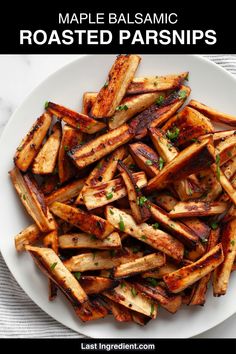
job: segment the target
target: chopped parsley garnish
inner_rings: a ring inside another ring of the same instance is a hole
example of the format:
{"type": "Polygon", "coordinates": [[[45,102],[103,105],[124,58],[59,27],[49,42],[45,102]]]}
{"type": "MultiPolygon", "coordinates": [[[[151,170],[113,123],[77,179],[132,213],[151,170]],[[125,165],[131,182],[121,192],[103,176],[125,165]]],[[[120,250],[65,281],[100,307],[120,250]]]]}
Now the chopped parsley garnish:
{"type": "Polygon", "coordinates": [[[178,96],[182,99],[186,98],[187,94],[187,91],[183,90],[180,90],[178,94],[178,96]]]}
{"type": "Polygon", "coordinates": [[[216,230],[218,227],[218,223],[214,222],[212,222],[211,225],[210,225],[213,230],[216,230]]]}
{"type": "Polygon", "coordinates": [[[153,229],[158,229],[159,227],[159,223],[156,223],[152,224],[153,229]]]}
{"type": "Polygon", "coordinates": [[[178,129],[180,128],[175,127],[171,130],[173,131],[169,130],[167,130],[166,134],[167,138],[171,141],[175,141],[178,138],[180,130],[178,129]]]}
{"type": "Polygon", "coordinates": [[[217,153],[215,161],[216,163],[216,175],[218,180],[220,180],[220,155],[218,154],[217,153]]]}
{"type": "Polygon", "coordinates": [[[148,200],[145,196],[140,196],[142,197],[138,197],[137,200],[137,204],[142,207],[148,200]]]}
{"type": "Polygon", "coordinates": [[[110,250],[110,253],[111,257],[114,257],[116,253],[116,251],[114,250],[110,250]]]}
{"type": "Polygon", "coordinates": [[[148,159],[148,160],[145,161],[145,164],[149,166],[153,165],[153,162],[152,161],[148,159]]]}
{"type": "Polygon", "coordinates": [[[162,170],[164,166],[164,161],[162,157],[159,157],[159,170],[162,170]]]}
{"type": "Polygon", "coordinates": [[[80,124],[77,124],[77,129],[80,129],[80,124]]]}
{"type": "Polygon", "coordinates": [[[189,253],[189,251],[185,249],[184,252],[184,256],[187,257],[188,257],[189,253]]]}
{"type": "Polygon", "coordinates": [[[154,278],[148,278],[146,279],[151,286],[156,287],[158,285],[158,281],[154,278]]]}
{"type": "Polygon", "coordinates": [[[90,235],[90,239],[93,240],[97,240],[97,237],[94,235],[90,235]]]}
{"type": "Polygon", "coordinates": [[[198,139],[197,138],[193,138],[192,137],[191,142],[198,142],[198,139]]]}
{"type": "Polygon", "coordinates": [[[47,109],[49,105],[49,102],[47,100],[44,105],[44,108],[47,109]]]}
{"type": "Polygon", "coordinates": [[[159,107],[160,106],[163,104],[164,100],[164,95],[163,97],[162,95],[158,97],[156,101],[156,103],[159,107]]]}
{"type": "Polygon", "coordinates": [[[232,157],[232,152],[230,151],[228,151],[227,154],[228,157],[232,157]]]}
{"type": "Polygon", "coordinates": [[[103,87],[106,88],[108,87],[108,81],[106,81],[103,87]]]}
{"type": "Polygon", "coordinates": [[[53,262],[55,263],[51,264],[50,269],[53,270],[54,270],[57,265],[57,262],[53,262]]]}
{"type": "Polygon", "coordinates": [[[120,231],[124,232],[125,228],[124,222],[122,216],[120,215],[119,227],[120,231]]]}
{"type": "Polygon", "coordinates": [[[107,201],[108,200],[109,200],[113,198],[113,193],[110,192],[106,194],[107,201]]]}
{"type": "Polygon", "coordinates": [[[94,264],[95,266],[99,266],[97,265],[100,263],[96,262],[94,264]]]}
{"type": "Polygon", "coordinates": [[[133,297],[136,297],[137,296],[137,292],[135,288],[131,288],[131,293],[133,297]]]}
{"type": "Polygon", "coordinates": [[[116,107],[116,111],[124,111],[122,110],[127,111],[128,110],[128,106],[126,105],[118,105],[120,106],[116,107]]]}
{"type": "Polygon", "coordinates": [[[23,150],[23,147],[19,147],[18,146],[17,151],[19,151],[19,152],[23,150]]]}
{"type": "Polygon", "coordinates": [[[54,175],[58,174],[58,168],[56,166],[52,174],[54,175]]]}
{"type": "Polygon", "coordinates": [[[74,273],[73,273],[75,277],[79,280],[80,280],[81,276],[81,272],[76,272],[74,273]]]}
{"type": "Polygon", "coordinates": [[[136,168],[136,165],[135,164],[131,164],[127,167],[132,170],[136,168]]]}
{"type": "Polygon", "coordinates": [[[114,213],[112,209],[109,209],[110,214],[113,215],[114,215],[114,213]]]}
{"type": "Polygon", "coordinates": [[[100,161],[97,166],[97,167],[99,170],[102,166],[102,162],[100,161]]]}
{"type": "Polygon", "coordinates": [[[142,235],[141,238],[141,239],[146,240],[147,239],[146,235],[142,235]]]}
{"type": "Polygon", "coordinates": [[[153,303],[151,305],[150,315],[152,316],[154,313],[155,307],[153,303]]]}
{"type": "Polygon", "coordinates": [[[69,149],[69,148],[66,144],[64,147],[65,152],[66,151],[70,150],[69,149]]]}
{"type": "Polygon", "coordinates": [[[193,191],[190,187],[187,192],[188,195],[191,196],[193,195],[193,191]]]}
{"type": "Polygon", "coordinates": [[[231,242],[232,247],[233,246],[235,245],[235,241],[233,239],[231,242]]]}
{"type": "Polygon", "coordinates": [[[126,288],[126,285],[123,281],[120,285],[120,286],[122,290],[125,286],[126,288]]]}
{"type": "Polygon", "coordinates": [[[26,198],[25,194],[22,194],[23,201],[24,200],[26,200],[26,198]]]}

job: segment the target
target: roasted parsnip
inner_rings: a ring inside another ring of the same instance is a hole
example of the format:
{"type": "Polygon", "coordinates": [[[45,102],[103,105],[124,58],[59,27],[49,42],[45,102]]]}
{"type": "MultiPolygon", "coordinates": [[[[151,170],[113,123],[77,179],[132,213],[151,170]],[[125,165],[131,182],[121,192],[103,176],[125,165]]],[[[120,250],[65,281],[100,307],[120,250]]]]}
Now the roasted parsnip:
{"type": "Polygon", "coordinates": [[[175,272],[165,275],[163,279],[167,287],[170,291],[174,293],[178,293],[182,291],[218,267],[224,260],[224,256],[223,249],[221,243],[220,243],[212,249],[201,258],[197,261],[191,264],[181,268],[175,272]]]}
{"type": "Polygon", "coordinates": [[[64,293],[67,297],[71,299],[73,303],[77,304],[81,304],[88,300],[88,298],[86,294],[74,276],[69,272],[55,252],[50,248],[43,248],[35,247],[27,245],[26,249],[33,257],[33,258],[37,260],[37,265],[41,265],[41,271],[44,267],[47,275],[50,275],[50,279],[52,279],[60,288],[64,293]]]}
{"type": "Polygon", "coordinates": [[[106,126],[103,122],[99,122],[95,120],[87,115],[80,113],[78,113],[63,106],[56,104],[52,102],[48,102],[47,107],[47,111],[54,115],[59,119],[61,119],[66,123],[72,127],[78,129],[82,132],[89,134],[93,134],[101,130],[106,126]]]}
{"type": "Polygon", "coordinates": [[[119,265],[114,271],[114,277],[117,278],[127,277],[133,275],[157,268],[163,266],[165,263],[165,255],[161,253],[153,253],[130,262],[123,264],[119,265]]]}
{"type": "Polygon", "coordinates": [[[176,218],[180,218],[198,216],[207,216],[220,214],[226,211],[227,209],[227,203],[221,202],[210,202],[212,203],[204,202],[200,202],[190,201],[188,202],[180,202],[174,206],[174,207],[171,211],[170,210],[169,217],[173,219],[176,218]]]}
{"type": "Polygon", "coordinates": [[[134,76],[138,66],[141,59],[138,55],[119,55],[115,61],[108,75],[108,79],[97,95],[96,100],[92,107],[91,114],[94,118],[112,117],[123,98],[134,76]]]}
{"type": "Polygon", "coordinates": [[[168,292],[163,286],[159,285],[155,285],[155,286],[151,283],[154,283],[144,279],[143,281],[133,281],[132,283],[137,290],[140,291],[148,297],[159,304],[169,312],[173,314],[177,312],[181,306],[182,303],[182,299],[180,295],[176,295],[170,294],[168,292]]]}
{"type": "Polygon", "coordinates": [[[140,292],[136,291],[134,287],[126,281],[122,281],[122,283],[117,287],[109,291],[107,291],[103,292],[104,296],[105,296],[114,301],[128,308],[132,308],[132,310],[139,312],[147,316],[154,318],[156,318],[157,314],[157,305],[151,300],[145,296],[140,292]]]}
{"type": "Polygon", "coordinates": [[[21,171],[26,172],[29,167],[33,161],[38,152],[45,137],[52,121],[52,117],[49,113],[45,113],[38,118],[26,136],[22,141],[17,150],[15,154],[14,159],[15,164],[21,171]]]}
{"type": "Polygon", "coordinates": [[[120,146],[128,142],[134,135],[133,130],[127,125],[125,124],[120,127],[102,135],[90,141],[83,145],[73,149],[70,151],[68,153],[72,160],[76,165],[80,169],[85,167],[89,165],[107,155],[113,151],[120,146]]]}
{"type": "Polygon", "coordinates": [[[184,72],[177,75],[156,76],[150,77],[135,77],[129,86],[127,92],[128,95],[138,94],[139,93],[152,92],[161,91],[172,90],[178,88],[188,76],[188,72],[184,72]]]}
{"type": "Polygon", "coordinates": [[[170,218],[172,211],[169,214],[156,205],[152,203],[150,203],[150,210],[152,217],[166,229],[183,243],[190,247],[194,247],[198,241],[198,236],[190,229],[185,225],[180,222],[176,222],[172,220],[170,218]]]}
{"type": "Polygon", "coordinates": [[[165,162],[169,162],[175,158],[178,154],[179,153],[176,147],[172,145],[171,141],[168,138],[162,131],[162,130],[155,128],[149,128],[149,135],[156,149],[159,154],[163,159],[165,162]]]}
{"type": "Polygon", "coordinates": [[[149,204],[147,202],[146,197],[143,196],[138,185],[137,185],[132,173],[130,171],[122,162],[123,161],[119,161],[118,166],[118,170],[119,170],[125,186],[127,191],[128,198],[131,210],[131,212],[137,224],[138,223],[139,224],[149,219],[151,215],[149,208],[149,204]]]}
{"type": "Polygon", "coordinates": [[[107,309],[99,298],[95,298],[97,299],[91,299],[88,301],[78,306],[74,306],[74,309],[78,317],[84,322],[90,321],[93,320],[97,320],[103,318],[108,314],[108,310],[107,309]]]}
{"type": "Polygon", "coordinates": [[[236,190],[231,183],[224,174],[221,170],[220,167],[215,164],[213,164],[212,167],[212,169],[215,173],[219,182],[221,185],[223,189],[227,194],[231,201],[236,205],[236,190]]]}
{"type": "Polygon", "coordinates": [[[125,154],[125,148],[122,146],[118,148],[112,153],[101,160],[100,161],[91,172],[86,180],[82,189],[79,195],[76,200],[75,204],[84,204],[83,195],[84,191],[85,193],[88,187],[94,187],[98,184],[104,183],[109,181],[112,180],[112,179],[115,174],[117,168],[118,160],[122,160],[125,154]]]}
{"type": "Polygon", "coordinates": [[[148,193],[155,189],[161,189],[165,188],[168,183],[173,182],[178,179],[182,179],[207,167],[214,162],[215,158],[214,153],[214,148],[212,144],[210,139],[206,139],[200,143],[194,143],[185,149],[180,152],[177,157],[164,166],[164,168],[160,171],[158,175],[150,180],[146,189],[148,193]]]}
{"type": "Polygon", "coordinates": [[[221,167],[222,172],[224,173],[227,178],[228,179],[230,180],[234,175],[236,172],[236,156],[234,156],[221,167]]]}
{"type": "Polygon", "coordinates": [[[214,296],[220,296],[226,293],[228,287],[229,279],[234,261],[236,254],[236,219],[234,219],[224,226],[222,233],[221,239],[224,255],[224,260],[222,264],[214,271],[213,276],[213,292],[214,296]]]}
{"type": "Polygon", "coordinates": [[[131,254],[124,250],[116,252],[111,250],[112,251],[98,251],[91,253],[86,253],[74,256],[64,262],[65,266],[72,272],[82,272],[94,270],[99,270],[110,269],[119,265],[123,263],[127,263],[140,257],[140,255],[136,254],[131,254]]]}
{"type": "Polygon", "coordinates": [[[178,113],[173,117],[169,119],[161,129],[168,136],[172,138],[171,140],[175,146],[179,146],[184,145],[191,143],[196,140],[199,136],[213,132],[213,127],[209,119],[202,114],[196,110],[190,107],[186,106],[182,111],[178,113]]]}
{"type": "Polygon", "coordinates": [[[138,142],[139,143],[130,144],[129,146],[129,150],[133,159],[137,165],[141,170],[145,171],[148,176],[153,177],[157,175],[159,171],[163,168],[164,164],[164,160],[158,156],[156,152],[146,144],[138,142]]]}
{"type": "Polygon", "coordinates": [[[127,96],[123,99],[118,107],[116,107],[116,110],[114,114],[109,120],[108,124],[110,129],[114,129],[120,126],[139,113],[143,111],[158,100],[161,97],[165,97],[167,93],[163,92],[159,92],[157,93],[146,93],[137,95],[127,96]]]}
{"type": "Polygon", "coordinates": [[[230,125],[231,126],[236,126],[236,116],[231,115],[224,113],[218,111],[195,100],[191,100],[188,105],[194,108],[206,116],[213,121],[214,121],[230,125]]]}
{"type": "Polygon", "coordinates": [[[224,139],[217,144],[215,151],[217,153],[215,154],[219,156],[219,164],[220,166],[227,162],[228,161],[233,157],[236,155],[236,135],[234,134],[224,139]]]}
{"type": "Polygon", "coordinates": [[[116,320],[116,321],[121,322],[132,322],[132,315],[130,310],[122,305],[119,305],[121,304],[115,302],[109,298],[107,297],[103,297],[105,298],[105,302],[108,304],[110,311],[111,309],[112,314],[116,320]]]}
{"type": "Polygon", "coordinates": [[[117,281],[107,278],[100,277],[96,276],[82,275],[79,279],[80,284],[82,288],[83,288],[87,295],[96,294],[98,294],[106,290],[113,288],[118,285],[117,282],[117,281]]]}
{"type": "Polygon", "coordinates": [[[183,104],[186,99],[190,93],[190,88],[185,86],[181,86],[180,89],[171,94],[164,99],[160,104],[158,102],[152,105],[131,120],[130,125],[135,132],[135,138],[138,139],[145,137],[147,134],[147,129],[150,127],[159,127],[165,123],[183,104]]]}
{"type": "Polygon", "coordinates": [[[209,137],[210,136],[212,136],[214,142],[217,143],[221,140],[226,138],[236,133],[235,129],[233,130],[229,130],[217,131],[213,131],[215,132],[208,134],[204,134],[197,139],[202,140],[209,137]]]}
{"type": "Polygon", "coordinates": [[[97,92],[85,92],[83,95],[83,101],[82,105],[83,109],[82,108],[82,113],[86,115],[89,115],[93,105],[95,103],[97,95],[97,92]]]}
{"type": "MultiPolygon", "coordinates": [[[[156,149],[160,155],[162,159],[162,165],[171,161],[177,156],[179,152],[178,152],[177,148],[173,146],[171,142],[167,137],[161,130],[154,128],[149,128],[149,134],[156,149]]],[[[195,175],[192,175],[187,178],[174,182],[174,187],[178,195],[181,200],[187,200],[195,198],[199,198],[202,195],[203,191],[200,187],[197,179],[195,175]]]]}
{"type": "Polygon", "coordinates": [[[83,231],[92,234],[101,239],[107,237],[115,228],[106,220],[99,217],[95,215],[89,214],[78,208],[73,207],[59,202],[55,202],[50,205],[51,212],[60,218],[73,225],[79,228],[83,231]]]}
{"type": "Polygon", "coordinates": [[[54,170],[56,166],[57,158],[59,150],[61,139],[61,128],[60,123],[56,123],[53,127],[52,129],[52,133],[47,140],[35,158],[32,167],[32,172],[35,174],[48,174],[53,173],[54,170]]]}
{"type": "Polygon", "coordinates": [[[43,239],[43,243],[44,247],[51,248],[52,248],[55,253],[58,254],[59,241],[58,240],[58,231],[56,230],[54,230],[44,236],[43,239]]]}
{"type": "MultiPolygon", "coordinates": [[[[211,277],[211,273],[209,273],[198,281],[198,282],[194,288],[191,299],[189,305],[204,305],[206,298],[206,294],[209,281],[211,277]]],[[[212,229],[209,236],[207,243],[207,251],[211,250],[212,248],[216,246],[219,240],[220,233],[220,229],[218,228],[214,230],[212,229]]]]}
{"type": "Polygon", "coordinates": [[[62,249],[113,249],[117,249],[121,248],[121,242],[119,234],[116,232],[112,232],[109,236],[102,240],[98,239],[93,235],[91,235],[83,233],[78,233],[64,234],[59,237],[59,247],[62,249]]]}
{"type": "Polygon", "coordinates": [[[14,169],[10,171],[10,175],[11,179],[16,191],[20,198],[22,203],[30,216],[31,216],[37,225],[41,232],[46,232],[56,229],[55,222],[47,206],[43,195],[38,188],[34,180],[28,175],[22,175],[19,169],[15,167],[14,169]]]}
{"type": "Polygon", "coordinates": [[[59,151],[58,160],[58,173],[61,184],[68,180],[75,175],[76,171],[75,167],[67,155],[67,151],[68,151],[83,142],[83,134],[80,130],[73,128],[68,125],[64,125],[62,133],[62,137],[59,151]]]}
{"type": "Polygon", "coordinates": [[[15,247],[17,251],[24,251],[26,245],[30,245],[37,241],[41,234],[41,232],[37,225],[35,224],[33,224],[24,229],[18,234],[15,237],[15,247]]]}
{"type": "Polygon", "coordinates": [[[166,263],[166,264],[157,269],[150,271],[145,272],[140,275],[144,278],[158,279],[162,279],[164,275],[166,275],[177,270],[177,266],[174,264],[167,262],[166,263]]]}
{"type": "MultiPolygon", "coordinates": [[[[96,186],[86,187],[83,193],[83,201],[89,211],[95,208],[103,206],[122,198],[127,195],[127,190],[124,183],[123,179],[120,177],[105,183],[101,183],[96,186]]],[[[144,188],[147,184],[147,180],[144,172],[138,172],[132,174],[135,183],[139,189],[144,188]]]]}
{"type": "Polygon", "coordinates": [[[182,244],[177,240],[170,235],[163,231],[145,223],[138,225],[135,222],[132,216],[118,209],[111,206],[106,207],[106,217],[109,222],[116,228],[147,244],[173,258],[178,261],[182,260],[183,256],[184,248],[182,244]]]}
{"type": "Polygon", "coordinates": [[[79,194],[83,187],[85,182],[85,179],[83,178],[81,179],[79,179],[72,182],[59,188],[50,194],[45,197],[45,200],[48,205],[52,204],[54,202],[66,202],[74,198],[79,194]]]}

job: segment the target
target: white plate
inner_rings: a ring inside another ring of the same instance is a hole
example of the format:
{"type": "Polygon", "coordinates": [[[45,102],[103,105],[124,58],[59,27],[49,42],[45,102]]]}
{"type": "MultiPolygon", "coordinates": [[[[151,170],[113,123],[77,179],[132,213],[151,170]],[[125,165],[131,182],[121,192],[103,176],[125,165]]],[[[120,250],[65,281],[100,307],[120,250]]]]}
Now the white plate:
{"type": "MultiPolygon", "coordinates": [[[[17,254],[14,247],[14,235],[32,222],[26,215],[12,187],[7,173],[13,166],[12,160],[15,150],[21,139],[27,132],[34,121],[42,112],[45,101],[50,100],[78,110],[81,105],[81,98],[84,91],[97,91],[105,81],[109,69],[114,60],[115,56],[97,56],[93,55],[81,58],[64,67],[49,77],[32,92],[13,115],[3,133],[0,142],[0,154],[1,168],[0,172],[1,190],[0,206],[1,214],[1,228],[0,247],[4,258],[10,270],[20,285],[32,300],[49,315],[66,326],[78,332],[88,336],[101,338],[106,337],[135,337],[140,338],[145,337],[168,338],[172,337],[185,338],[199,334],[215,326],[229,317],[236,312],[235,292],[236,288],[236,276],[232,277],[227,295],[220,298],[215,298],[209,293],[205,307],[183,307],[177,314],[172,315],[163,310],[156,321],[152,321],[146,326],[142,328],[134,324],[118,324],[111,317],[91,323],[81,323],[69,305],[61,295],[53,302],[48,302],[47,295],[47,282],[45,278],[35,266],[30,256],[26,254],[17,254]]],[[[138,74],[146,76],[172,73],[190,70],[190,79],[189,83],[192,89],[192,97],[219,109],[236,115],[236,81],[234,77],[213,63],[197,56],[166,56],[151,55],[143,56],[138,74]]]]}

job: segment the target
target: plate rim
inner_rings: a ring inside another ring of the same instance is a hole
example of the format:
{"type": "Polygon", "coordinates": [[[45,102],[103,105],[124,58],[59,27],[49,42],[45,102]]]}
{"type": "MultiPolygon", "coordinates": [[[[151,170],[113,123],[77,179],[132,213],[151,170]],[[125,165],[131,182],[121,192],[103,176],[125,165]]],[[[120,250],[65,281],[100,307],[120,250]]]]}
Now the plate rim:
{"type": "MultiPolygon", "coordinates": [[[[37,84],[26,94],[24,98],[17,107],[11,115],[3,129],[2,133],[0,137],[0,148],[8,129],[18,112],[25,103],[29,98],[37,90],[48,80],[52,78],[57,75],[60,71],[64,70],[71,65],[75,64],[75,62],[79,62],[87,57],[104,55],[107,56],[113,56],[116,54],[108,54],[110,55],[102,54],[79,54],[79,57],[69,61],[69,62],[61,66],[54,71],[48,75],[37,84]]],[[[85,336],[89,338],[99,338],[95,335],[92,337],[85,333],[84,334],[83,327],[80,331],[78,331],[67,324],[66,325],[56,318],[50,313],[46,309],[42,308],[38,301],[30,297],[24,288],[23,282],[21,279],[17,279],[15,276],[9,261],[5,255],[4,248],[1,247],[1,237],[0,239],[0,250],[4,261],[7,267],[14,279],[20,287],[22,291],[26,294],[29,299],[45,313],[52,318],[61,325],[62,325],[66,328],[68,328],[74,332],[85,336]]],[[[180,54],[168,54],[163,56],[190,57],[197,57],[200,61],[205,62],[215,67],[234,80],[236,86],[236,77],[226,69],[214,62],[208,58],[201,55],[190,54],[186,55],[180,54]]],[[[203,333],[208,331],[221,324],[228,319],[233,316],[236,312],[236,308],[229,313],[223,319],[207,328],[207,329],[196,331],[194,335],[182,337],[172,337],[175,338],[192,338],[203,333]]],[[[163,55],[153,54],[148,54],[142,56],[162,56],[163,55]]],[[[107,337],[110,338],[118,338],[116,337],[107,337]]]]}

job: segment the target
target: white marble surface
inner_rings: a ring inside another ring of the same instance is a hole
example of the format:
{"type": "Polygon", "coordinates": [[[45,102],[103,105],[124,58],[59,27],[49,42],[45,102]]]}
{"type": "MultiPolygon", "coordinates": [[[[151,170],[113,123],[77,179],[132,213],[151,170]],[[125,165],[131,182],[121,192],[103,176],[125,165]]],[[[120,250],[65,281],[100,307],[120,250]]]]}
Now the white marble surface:
{"type": "MultiPolygon", "coordinates": [[[[1,81],[0,90],[0,135],[2,132],[5,125],[13,112],[31,90],[50,74],[62,66],[79,57],[78,55],[54,55],[56,56],[48,55],[39,56],[41,55],[30,56],[28,55],[16,55],[14,56],[0,56],[0,83],[1,81]]],[[[208,331],[198,337],[205,338],[236,338],[236,315],[232,316],[232,317],[213,329],[208,331]]]]}

